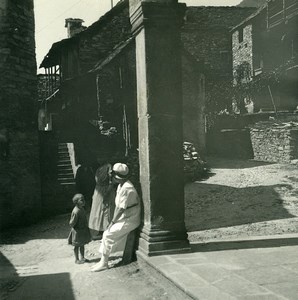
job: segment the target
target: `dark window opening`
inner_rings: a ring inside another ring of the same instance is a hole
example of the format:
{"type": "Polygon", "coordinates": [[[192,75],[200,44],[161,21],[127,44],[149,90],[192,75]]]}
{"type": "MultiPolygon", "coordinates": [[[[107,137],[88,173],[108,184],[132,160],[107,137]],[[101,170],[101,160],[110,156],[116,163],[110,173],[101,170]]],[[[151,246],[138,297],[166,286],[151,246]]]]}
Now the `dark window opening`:
{"type": "Polygon", "coordinates": [[[240,30],[239,28],[238,35],[238,41],[239,43],[243,42],[243,28],[241,28],[240,30]]]}

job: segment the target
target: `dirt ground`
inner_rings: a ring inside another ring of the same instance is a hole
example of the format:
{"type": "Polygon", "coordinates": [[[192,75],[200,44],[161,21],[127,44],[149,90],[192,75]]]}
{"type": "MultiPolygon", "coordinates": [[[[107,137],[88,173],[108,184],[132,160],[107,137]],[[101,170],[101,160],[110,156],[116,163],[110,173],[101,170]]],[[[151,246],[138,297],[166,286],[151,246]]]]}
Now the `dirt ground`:
{"type": "Polygon", "coordinates": [[[236,239],[254,236],[271,235],[298,232],[298,165],[296,160],[289,164],[283,164],[258,162],[250,160],[228,160],[209,158],[208,162],[212,168],[208,179],[185,185],[185,197],[186,215],[185,219],[190,241],[206,241],[216,239],[236,239]]]}
{"type": "MultiPolygon", "coordinates": [[[[1,234],[0,275],[1,299],[144,299],[184,299],[178,291],[171,286],[167,286],[163,280],[154,278],[146,269],[140,268],[137,262],[122,267],[114,268],[106,272],[94,273],[90,272],[90,266],[99,260],[98,250],[99,242],[95,240],[86,246],[86,257],[91,259],[91,263],[82,265],[75,265],[71,246],[67,245],[66,239],[69,231],[68,221],[69,214],[57,216],[28,227],[9,230],[1,234]]],[[[211,168],[211,172],[208,179],[185,185],[185,220],[190,242],[194,242],[245,238],[253,236],[271,235],[298,232],[298,164],[279,164],[261,163],[252,161],[228,160],[209,158],[208,162],[211,168]]],[[[111,266],[118,265],[121,259],[116,257],[111,262],[111,266]]]]}
{"type": "Polygon", "coordinates": [[[100,260],[98,250],[100,241],[93,241],[86,246],[85,256],[91,262],[80,265],[74,264],[73,247],[67,244],[69,214],[55,217],[25,228],[8,230],[1,235],[0,258],[0,300],[10,299],[21,300],[59,299],[63,300],[82,299],[127,299],[131,300],[148,299],[176,300],[185,299],[183,293],[164,279],[156,277],[149,268],[139,266],[138,262],[134,262],[125,266],[120,265],[121,257],[114,257],[109,261],[110,269],[99,273],[94,273],[89,269],[100,260]]]}

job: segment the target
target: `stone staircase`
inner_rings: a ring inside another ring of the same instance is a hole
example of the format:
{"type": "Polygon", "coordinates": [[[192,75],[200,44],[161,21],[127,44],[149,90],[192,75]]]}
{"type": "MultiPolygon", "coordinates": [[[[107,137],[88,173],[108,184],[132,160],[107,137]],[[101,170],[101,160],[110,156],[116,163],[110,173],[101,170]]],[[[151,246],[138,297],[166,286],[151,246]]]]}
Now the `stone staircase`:
{"type": "Polygon", "coordinates": [[[57,167],[58,173],[58,183],[63,186],[68,186],[70,187],[75,185],[75,182],[73,170],[71,162],[67,145],[67,143],[58,143],[58,163],[57,167]]]}

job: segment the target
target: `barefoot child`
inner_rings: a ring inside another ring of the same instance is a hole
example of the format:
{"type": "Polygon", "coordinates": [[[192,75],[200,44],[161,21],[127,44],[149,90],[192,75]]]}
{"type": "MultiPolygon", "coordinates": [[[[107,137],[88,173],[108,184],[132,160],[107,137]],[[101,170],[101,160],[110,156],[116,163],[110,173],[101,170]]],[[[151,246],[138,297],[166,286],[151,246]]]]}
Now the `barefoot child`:
{"type": "Polygon", "coordinates": [[[88,225],[86,213],[84,208],[85,202],[83,194],[75,194],[72,200],[75,206],[72,212],[71,217],[69,224],[72,227],[68,239],[68,243],[74,246],[75,264],[81,264],[87,261],[84,256],[85,248],[83,246],[91,241],[88,225]],[[81,259],[79,259],[79,251],[81,255],[81,259]]]}

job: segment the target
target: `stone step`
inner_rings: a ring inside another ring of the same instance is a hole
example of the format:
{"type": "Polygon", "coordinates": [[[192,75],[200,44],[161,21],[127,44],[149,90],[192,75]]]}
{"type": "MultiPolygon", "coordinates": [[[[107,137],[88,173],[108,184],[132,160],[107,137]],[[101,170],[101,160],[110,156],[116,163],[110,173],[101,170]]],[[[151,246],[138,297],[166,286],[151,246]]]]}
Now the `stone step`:
{"type": "Polygon", "coordinates": [[[75,180],[73,175],[71,174],[61,174],[63,175],[58,174],[57,179],[60,180],[65,180],[63,179],[71,180],[69,179],[74,180],[75,180]]]}
{"type": "Polygon", "coordinates": [[[69,157],[69,153],[65,151],[66,152],[58,152],[58,155],[59,157],[64,156],[62,157],[66,156],[69,157]]]}
{"type": "Polygon", "coordinates": [[[64,162],[58,162],[58,166],[57,164],[58,168],[61,168],[66,169],[64,168],[69,167],[70,170],[71,168],[71,163],[69,162],[70,163],[64,162]]]}
{"type": "Polygon", "coordinates": [[[59,157],[58,159],[58,163],[63,163],[67,162],[71,163],[69,157],[59,157]]]}
{"type": "Polygon", "coordinates": [[[62,162],[61,163],[67,162],[71,163],[69,157],[66,158],[66,157],[62,158],[58,158],[58,163],[62,162]]]}
{"type": "Polygon", "coordinates": [[[67,170],[71,171],[72,169],[72,168],[71,164],[58,164],[58,170],[67,170]]]}
{"type": "Polygon", "coordinates": [[[62,177],[64,178],[58,178],[58,182],[63,183],[75,183],[74,178],[68,178],[62,177]]]}
{"type": "Polygon", "coordinates": [[[68,147],[67,146],[65,147],[58,147],[58,152],[68,152],[68,147]]]}
{"type": "Polygon", "coordinates": [[[75,182],[60,182],[60,185],[67,186],[74,186],[75,184],[75,182]]]}
{"type": "Polygon", "coordinates": [[[61,175],[64,174],[72,174],[73,176],[73,172],[72,168],[58,168],[58,177],[61,173],[61,175]]]}

